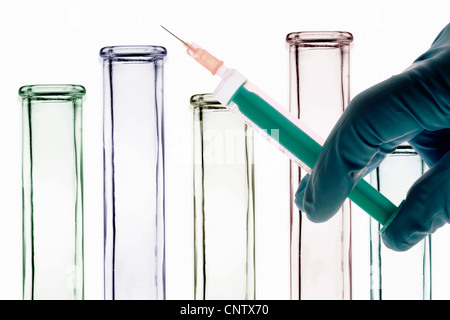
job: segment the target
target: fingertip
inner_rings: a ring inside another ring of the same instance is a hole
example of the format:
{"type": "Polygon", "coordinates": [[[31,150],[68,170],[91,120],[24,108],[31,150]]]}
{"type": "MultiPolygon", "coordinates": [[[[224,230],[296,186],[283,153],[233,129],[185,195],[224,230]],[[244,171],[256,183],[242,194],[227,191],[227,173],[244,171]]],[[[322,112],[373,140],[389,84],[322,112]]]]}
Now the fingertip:
{"type": "Polygon", "coordinates": [[[386,247],[394,251],[403,252],[408,250],[421,240],[417,235],[417,230],[421,230],[421,226],[414,213],[416,213],[420,210],[415,203],[406,198],[397,215],[388,226],[384,228],[381,234],[382,241],[386,247]],[[411,207],[412,209],[412,215],[411,212],[411,207]]]}
{"type": "Polygon", "coordinates": [[[412,244],[403,237],[399,235],[399,233],[394,232],[390,232],[390,227],[389,227],[382,233],[381,237],[384,244],[387,248],[397,252],[403,252],[408,250],[415,244],[412,244]]]}
{"type": "Polygon", "coordinates": [[[305,212],[304,201],[304,196],[307,183],[307,182],[309,179],[309,174],[308,174],[301,180],[298,188],[295,195],[294,201],[297,207],[300,211],[305,212]]]}
{"type": "Polygon", "coordinates": [[[330,215],[330,211],[327,205],[322,205],[313,199],[314,198],[310,195],[314,192],[309,189],[308,184],[310,180],[310,176],[309,174],[302,178],[296,193],[294,201],[299,210],[303,212],[310,221],[316,223],[320,223],[328,221],[334,214],[334,213],[330,215]]]}

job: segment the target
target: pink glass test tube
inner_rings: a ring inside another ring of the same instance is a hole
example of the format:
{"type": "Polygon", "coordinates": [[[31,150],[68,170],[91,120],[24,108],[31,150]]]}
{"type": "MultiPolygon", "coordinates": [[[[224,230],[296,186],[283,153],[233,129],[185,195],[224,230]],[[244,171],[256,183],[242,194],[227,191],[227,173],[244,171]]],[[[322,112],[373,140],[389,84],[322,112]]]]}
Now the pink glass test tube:
{"type": "MultiPolygon", "coordinates": [[[[326,138],[349,102],[349,57],[350,47],[353,37],[350,33],[334,31],[326,32],[294,32],[287,35],[286,40],[289,46],[290,76],[290,112],[306,123],[319,135],[326,138]]],[[[291,200],[290,211],[291,299],[329,299],[338,300],[351,298],[351,219],[350,200],[346,201],[338,213],[331,219],[325,223],[317,224],[310,222],[297,208],[294,202],[294,197],[301,179],[306,173],[291,161],[290,170],[290,188],[291,200]]]]}

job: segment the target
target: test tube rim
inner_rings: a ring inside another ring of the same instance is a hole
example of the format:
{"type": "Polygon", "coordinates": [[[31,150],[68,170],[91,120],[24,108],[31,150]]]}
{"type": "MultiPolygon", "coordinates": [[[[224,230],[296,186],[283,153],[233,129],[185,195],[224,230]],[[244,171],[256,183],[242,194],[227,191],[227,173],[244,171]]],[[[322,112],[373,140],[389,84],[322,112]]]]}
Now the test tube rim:
{"type": "Polygon", "coordinates": [[[36,84],[32,85],[25,85],[19,88],[19,94],[22,98],[33,99],[63,100],[67,99],[80,98],[86,94],[86,90],[84,86],[75,84],[36,84]]]}
{"type": "Polygon", "coordinates": [[[119,45],[117,46],[111,46],[103,47],[100,51],[100,56],[105,60],[149,60],[151,61],[155,60],[162,59],[167,55],[167,51],[165,47],[161,46],[151,45],[119,45]]]}
{"type": "Polygon", "coordinates": [[[286,35],[286,41],[289,45],[309,47],[339,47],[349,45],[353,40],[353,36],[350,32],[342,31],[303,31],[299,32],[292,32],[286,35]]]}
{"type": "Polygon", "coordinates": [[[214,110],[225,111],[228,109],[220,103],[220,102],[213,98],[213,94],[211,93],[205,93],[201,94],[196,94],[190,97],[190,105],[195,109],[210,110],[214,110]]]}

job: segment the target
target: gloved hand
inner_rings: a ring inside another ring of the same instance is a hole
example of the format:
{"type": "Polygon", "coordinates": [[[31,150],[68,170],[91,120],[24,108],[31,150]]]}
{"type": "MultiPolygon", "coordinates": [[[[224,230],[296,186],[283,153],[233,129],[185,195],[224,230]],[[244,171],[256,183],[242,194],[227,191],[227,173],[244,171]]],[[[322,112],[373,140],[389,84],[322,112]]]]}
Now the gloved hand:
{"type": "Polygon", "coordinates": [[[309,219],[316,222],[326,221],[338,211],[352,189],[362,177],[379,165],[386,155],[394,151],[399,144],[408,141],[430,168],[410,189],[398,215],[384,231],[382,238],[386,246],[397,251],[407,250],[450,220],[450,24],[443,29],[427,52],[422,55],[405,71],[372,87],[356,96],[351,102],[333,129],[325,143],[311,175],[302,180],[297,192],[295,201],[300,210],[306,213],[309,219]]]}

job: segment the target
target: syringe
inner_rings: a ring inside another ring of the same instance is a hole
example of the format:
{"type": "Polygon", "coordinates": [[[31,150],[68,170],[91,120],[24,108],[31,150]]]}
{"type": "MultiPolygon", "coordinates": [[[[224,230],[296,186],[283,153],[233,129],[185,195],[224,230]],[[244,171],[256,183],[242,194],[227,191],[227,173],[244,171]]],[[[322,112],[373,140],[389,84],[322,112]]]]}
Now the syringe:
{"type": "MultiPolygon", "coordinates": [[[[309,173],[313,167],[322,149],[323,140],[297,118],[261,91],[236,70],[226,68],[223,62],[195,44],[190,44],[182,40],[165,28],[160,26],[175,37],[187,47],[187,53],[214,75],[220,76],[222,80],[216,89],[213,95],[220,103],[236,114],[251,128],[264,136],[269,141],[276,146],[293,161],[309,173]]],[[[396,216],[402,205],[396,206],[367,182],[361,179],[349,194],[349,199],[365,211],[386,228],[396,216]]]]}

